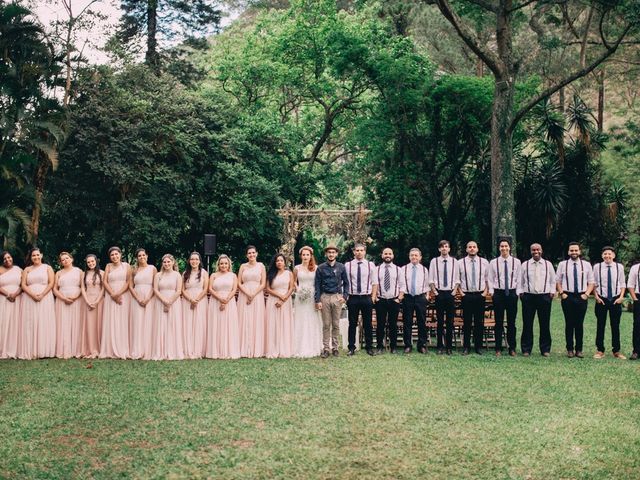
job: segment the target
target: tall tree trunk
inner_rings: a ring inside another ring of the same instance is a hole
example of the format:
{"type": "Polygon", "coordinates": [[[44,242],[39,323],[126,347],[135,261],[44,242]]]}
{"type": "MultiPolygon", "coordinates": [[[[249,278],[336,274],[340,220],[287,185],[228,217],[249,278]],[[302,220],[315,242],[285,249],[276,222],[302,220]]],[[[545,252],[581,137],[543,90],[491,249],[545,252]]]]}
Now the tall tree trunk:
{"type": "Polygon", "coordinates": [[[159,73],[160,61],[157,46],[157,0],[147,0],[147,48],[145,57],[145,61],[154,72],[159,73]]]}
{"type": "Polygon", "coordinates": [[[34,176],[35,198],[31,221],[32,239],[32,245],[37,246],[39,237],[39,230],[41,215],[44,191],[46,181],[46,177],[49,169],[49,163],[48,159],[41,159],[39,163],[34,176]]]}
{"type": "Polygon", "coordinates": [[[513,153],[512,133],[509,127],[513,118],[514,86],[512,82],[507,79],[496,79],[491,125],[491,201],[492,237],[493,245],[492,252],[496,247],[498,238],[502,236],[510,236],[515,246],[515,205],[512,161],[513,153]]]}
{"type": "Polygon", "coordinates": [[[476,62],[476,75],[479,77],[483,77],[484,75],[484,63],[482,59],[478,58],[476,62]]]}
{"type": "Polygon", "coordinates": [[[603,132],[605,101],[605,70],[603,67],[597,77],[598,79],[598,96],[597,119],[597,128],[599,133],[603,132]]]}
{"type": "Polygon", "coordinates": [[[566,104],[565,97],[565,89],[563,86],[559,91],[559,108],[560,112],[564,115],[565,111],[565,102],[566,104]]]}

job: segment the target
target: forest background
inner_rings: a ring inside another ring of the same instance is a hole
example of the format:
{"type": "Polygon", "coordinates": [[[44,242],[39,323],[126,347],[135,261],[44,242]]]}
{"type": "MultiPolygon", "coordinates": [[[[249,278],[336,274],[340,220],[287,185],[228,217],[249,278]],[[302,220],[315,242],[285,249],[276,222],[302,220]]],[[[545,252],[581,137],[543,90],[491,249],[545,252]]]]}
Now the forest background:
{"type": "MultiPolygon", "coordinates": [[[[496,205],[511,210],[518,255],[526,256],[530,242],[542,242],[548,259],[563,259],[568,241],[581,241],[587,256],[597,261],[602,245],[613,244],[625,263],[640,257],[640,103],[637,78],[640,67],[640,7],[633,0],[521,0],[351,1],[311,0],[235,1],[125,0],[115,3],[122,13],[110,30],[100,62],[88,59],[92,31],[109,23],[95,1],[45,0],[62,13],[55,19],[42,20],[33,13],[40,2],[0,2],[0,242],[20,260],[32,244],[41,247],[51,262],[62,249],[82,257],[92,251],[104,258],[110,245],[120,245],[130,257],[137,247],[145,247],[154,262],[167,251],[181,257],[201,248],[203,233],[217,233],[219,251],[241,260],[246,244],[255,244],[266,257],[281,245],[282,221],[276,210],[286,205],[331,209],[370,208],[370,254],[390,245],[399,252],[400,264],[409,248],[419,246],[427,256],[435,254],[438,240],[446,237],[461,254],[468,239],[476,239],[484,256],[495,253],[496,205]]],[[[302,232],[298,241],[319,247],[336,240],[346,252],[351,240],[316,229],[302,232]]]]}

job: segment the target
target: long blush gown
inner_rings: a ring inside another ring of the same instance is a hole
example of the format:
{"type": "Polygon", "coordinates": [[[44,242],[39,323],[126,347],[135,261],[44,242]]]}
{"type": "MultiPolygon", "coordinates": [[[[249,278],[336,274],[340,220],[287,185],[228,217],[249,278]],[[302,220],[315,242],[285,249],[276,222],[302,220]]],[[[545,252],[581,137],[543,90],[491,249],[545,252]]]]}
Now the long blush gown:
{"type": "MultiPolygon", "coordinates": [[[[184,360],[183,322],[182,324],[182,305],[179,297],[171,305],[168,312],[165,312],[163,303],[156,297],[153,299],[154,307],[154,325],[152,339],[152,349],[151,360],[184,360]]],[[[165,299],[174,296],[178,290],[180,283],[180,274],[174,270],[170,272],[159,273],[158,291],[165,299]]]]}
{"type": "MultiPolygon", "coordinates": [[[[98,306],[90,311],[86,302],[82,298],[83,312],[83,356],[89,358],[98,358],[100,351],[100,344],[102,328],[103,307],[103,303],[98,303],[102,288],[101,278],[96,278],[94,283],[94,279],[93,272],[87,272],[85,289],[88,300],[98,306]]],[[[102,292],[103,297],[105,292],[102,292]]]]}
{"type": "MultiPolygon", "coordinates": [[[[55,299],[56,323],[57,329],[56,352],[56,357],[67,359],[73,357],[82,357],[82,339],[83,331],[82,318],[83,302],[82,298],[77,298],[72,304],[68,305],[60,299],[55,299]]],[[[74,298],[81,294],[81,283],[83,272],[78,267],[73,267],[69,272],[60,271],[57,285],[61,293],[67,297],[74,298]]]]}
{"type": "MultiPolygon", "coordinates": [[[[220,308],[221,302],[214,297],[212,297],[209,304],[208,321],[207,358],[235,359],[240,358],[240,344],[238,322],[238,311],[235,298],[232,298],[226,305],[225,309],[221,311],[220,308]]],[[[236,275],[230,272],[212,278],[213,286],[213,290],[222,297],[226,297],[231,293],[236,275]]]]}
{"type": "MultiPolygon", "coordinates": [[[[18,341],[20,325],[19,323],[20,319],[21,308],[23,293],[12,302],[8,301],[4,295],[0,295],[0,358],[16,358],[18,350],[18,341]]],[[[14,265],[11,269],[0,275],[0,287],[8,293],[13,295],[20,287],[21,283],[22,269],[14,265]]]]}
{"type": "MultiPolygon", "coordinates": [[[[129,336],[129,323],[130,305],[131,297],[129,292],[127,291],[121,296],[122,304],[117,304],[107,292],[103,304],[103,310],[102,329],[100,351],[99,358],[117,358],[124,359],[128,358],[130,353],[129,336]]],[[[129,266],[127,263],[121,262],[119,266],[111,269],[108,275],[108,281],[111,288],[114,292],[118,292],[122,290],[126,284],[129,266]]]]}
{"type": "MultiPolygon", "coordinates": [[[[143,307],[133,298],[131,299],[130,328],[130,357],[133,359],[150,358],[151,354],[152,331],[153,327],[154,304],[153,299],[143,307]]],[[[153,284],[155,268],[148,264],[145,268],[138,269],[133,279],[134,285],[134,289],[139,298],[144,299],[148,298],[153,291],[153,284]]]]}
{"type": "Polygon", "coordinates": [[[294,302],[294,356],[301,358],[319,356],[323,348],[322,341],[322,321],[320,312],[316,310],[314,301],[315,281],[315,271],[312,272],[299,264],[296,268],[298,283],[296,290],[296,296],[294,302]]]}
{"type": "MultiPolygon", "coordinates": [[[[265,353],[265,335],[266,331],[265,316],[265,302],[263,292],[255,296],[251,304],[247,305],[247,297],[241,290],[238,295],[238,313],[240,333],[240,345],[242,357],[263,357],[265,353]]],[[[257,262],[252,268],[249,264],[245,264],[242,273],[243,287],[251,292],[255,292],[260,286],[260,281],[264,266],[261,262],[257,262]]]]}
{"type": "MultiPolygon", "coordinates": [[[[18,357],[22,359],[47,358],[54,357],[56,352],[56,324],[53,292],[49,291],[38,303],[25,293],[22,294],[21,328],[19,342],[18,357]]],[[[48,265],[43,264],[32,269],[27,275],[26,282],[32,292],[37,294],[42,292],[46,289],[48,282],[48,265]]]]}
{"type": "MultiPolygon", "coordinates": [[[[279,308],[275,304],[282,301],[278,298],[269,294],[266,304],[266,325],[267,327],[266,340],[267,347],[266,352],[266,358],[287,358],[293,356],[293,314],[291,296],[279,308]]],[[[288,291],[292,272],[285,270],[274,278],[270,288],[279,294],[284,296],[288,291]]]]}
{"type": "MultiPolygon", "coordinates": [[[[206,294],[197,304],[193,310],[191,307],[191,302],[183,298],[181,299],[183,312],[183,321],[184,349],[185,357],[191,359],[201,358],[205,355],[207,340],[207,299],[206,294]]],[[[200,275],[200,280],[198,280],[198,272],[192,272],[185,286],[186,291],[190,297],[195,298],[201,293],[205,286],[207,275],[207,271],[201,268],[200,275]]]]}

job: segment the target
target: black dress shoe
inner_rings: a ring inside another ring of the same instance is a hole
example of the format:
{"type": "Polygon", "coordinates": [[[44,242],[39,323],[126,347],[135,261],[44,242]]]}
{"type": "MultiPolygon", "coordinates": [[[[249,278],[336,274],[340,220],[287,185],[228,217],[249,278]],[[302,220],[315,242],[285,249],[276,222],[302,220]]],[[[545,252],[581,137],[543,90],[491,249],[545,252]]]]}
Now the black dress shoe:
{"type": "Polygon", "coordinates": [[[355,350],[350,350],[347,352],[347,356],[354,356],[355,354],[355,350]]]}
{"type": "Polygon", "coordinates": [[[509,350],[509,356],[516,357],[517,355],[516,351],[514,350],[509,350]]]}
{"type": "Polygon", "coordinates": [[[321,353],[320,357],[324,359],[324,358],[328,358],[329,354],[330,353],[326,350],[325,350],[321,353]]]}
{"type": "Polygon", "coordinates": [[[366,353],[371,356],[375,356],[376,355],[373,349],[371,348],[367,349],[366,348],[366,353]]]}
{"type": "Polygon", "coordinates": [[[332,352],[332,354],[334,357],[338,357],[339,356],[339,352],[338,349],[333,349],[332,352]]]}
{"type": "Polygon", "coordinates": [[[440,348],[437,350],[437,354],[440,355],[444,355],[445,352],[444,349],[440,348]]]}
{"type": "Polygon", "coordinates": [[[475,349],[475,353],[478,355],[482,355],[484,353],[479,349],[475,349]]]}
{"type": "Polygon", "coordinates": [[[469,350],[468,348],[464,348],[462,352],[462,355],[465,356],[469,354],[469,350]]]}
{"type": "Polygon", "coordinates": [[[390,354],[395,354],[397,353],[396,349],[392,349],[394,348],[390,349],[390,354]]]}
{"type": "Polygon", "coordinates": [[[638,358],[639,356],[637,352],[634,352],[629,358],[629,360],[638,360],[638,358]]]}
{"type": "Polygon", "coordinates": [[[427,354],[427,348],[425,347],[420,347],[418,350],[419,352],[423,354],[427,354]]]}
{"type": "Polygon", "coordinates": [[[383,354],[384,352],[384,347],[378,347],[376,350],[377,354],[383,354]]]}
{"type": "Polygon", "coordinates": [[[452,349],[446,349],[446,355],[452,355],[452,349]]]}
{"type": "Polygon", "coordinates": [[[411,353],[412,349],[411,347],[405,347],[404,349],[404,353],[406,354],[411,353]]]}

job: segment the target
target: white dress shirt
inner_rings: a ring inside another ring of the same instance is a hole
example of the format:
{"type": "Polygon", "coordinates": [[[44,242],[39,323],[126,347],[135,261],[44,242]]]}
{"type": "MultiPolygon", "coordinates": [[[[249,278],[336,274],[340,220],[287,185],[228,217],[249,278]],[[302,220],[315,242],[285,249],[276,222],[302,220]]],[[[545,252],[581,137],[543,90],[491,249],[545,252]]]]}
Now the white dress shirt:
{"type": "Polygon", "coordinates": [[[403,284],[404,288],[403,293],[410,295],[420,295],[429,291],[429,271],[425,266],[419,263],[415,265],[415,290],[413,290],[414,282],[413,283],[414,268],[414,264],[410,263],[402,267],[403,284]]]}
{"type": "Polygon", "coordinates": [[[345,267],[349,280],[349,295],[370,295],[372,292],[372,285],[377,285],[376,270],[374,263],[365,259],[361,260],[355,259],[346,263],[345,267]],[[360,266],[361,290],[362,291],[358,292],[357,285],[357,278],[358,266],[360,266]]]}
{"type": "Polygon", "coordinates": [[[395,299],[401,292],[405,292],[404,277],[402,269],[393,263],[388,264],[384,263],[376,267],[376,278],[378,286],[378,297],[386,299],[395,299]],[[389,289],[385,289],[385,279],[387,270],[389,273],[389,289]]]}
{"type": "Polygon", "coordinates": [[[640,295],[640,263],[639,263],[632,266],[630,270],[628,278],[627,287],[629,290],[633,290],[636,294],[636,295],[640,295]]]}
{"type": "Polygon", "coordinates": [[[501,256],[491,260],[488,273],[489,292],[492,296],[496,290],[505,291],[505,269],[507,274],[506,278],[507,282],[506,288],[509,290],[517,290],[521,279],[521,261],[518,259],[510,255],[505,258],[501,256]]]}
{"type": "Polygon", "coordinates": [[[601,298],[607,298],[608,294],[608,267],[611,267],[612,287],[612,293],[614,299],[619,296],[621,292],[626,286],[624,275],[624,268],[622,264],[614,262],[608,264],[605,262],[597,263],[593,268],[593,273],[596,286],[596,291],[601,298]]]}
{"type": "Polygon", "coordinates": [[[479,292],[483,292],[487,286],[487,276],[489,268],[489,264],[487,260],[478,256],[473,257],[467,256],[460,260],[457,261],[457,270],[458,284],[461,290],[466,293],[479,292]],[[475,278],[473,274],[475,270],[475,278]]]}
{"type": "Polygon", "coordinates": [[[556,290],[556,286],[555,282],[556,278],[555,271],[551,263],[547,260],[541,259],[537,262],[533,258],[523,263],[521,267],[522,274],[520,284],[518,288],[518,294],[522,293],[543,294],[553,294],[556,290]]]}
{"type": "Polygon", "coordinates": [[[429,273],[430,271],[429,284],[435,286],[436,290],[451,291],[459,282],[457,268],[457,260],[450,256],[443,257],[442,255],[434,258],[430,261],[429,273]],[[446,261],[447,275],[446,282],[444,275],[445,263],[446,261]]]}
{"type": "Polygon", "coordinates": [[[559,263],[558,266],[556,278],[556,282],[560,284],[564,293],[583,293],[587,290],[589,286],[595,283],[594,280],[593,270],[590,263],[582,259],[577,259],[575,262],[572,258],[559,263]],[[578,283],[576,290],[574,283],[574,269],[577,273],[578,283]]]}

